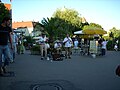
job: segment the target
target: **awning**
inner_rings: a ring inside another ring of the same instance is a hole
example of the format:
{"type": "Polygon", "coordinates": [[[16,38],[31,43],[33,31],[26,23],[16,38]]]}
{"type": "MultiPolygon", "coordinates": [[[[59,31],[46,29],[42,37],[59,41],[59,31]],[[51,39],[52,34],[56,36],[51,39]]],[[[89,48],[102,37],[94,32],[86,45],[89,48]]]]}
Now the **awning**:
{"type": "Polygon", "coordinates": [[[74,34],[83,34],[83,31],[81,30],[79,31],[74,32],[74,34]]]}

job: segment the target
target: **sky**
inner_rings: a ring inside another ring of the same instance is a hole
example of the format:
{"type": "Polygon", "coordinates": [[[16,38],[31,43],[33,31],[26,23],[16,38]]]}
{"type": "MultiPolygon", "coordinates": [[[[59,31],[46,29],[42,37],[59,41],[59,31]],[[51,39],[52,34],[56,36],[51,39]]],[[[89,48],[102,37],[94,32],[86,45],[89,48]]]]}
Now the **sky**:
{"type": "Polygon", "coordinates": [[[114,28],[112,27],[117,27],[115,28],[120,29],[120,10],[120,0],[12,0],[12,2],[9,1],[11,0],[0,0],[4,3],[10,3],[12,6],[12,18],[13,22],[30,21],[37,21],[42,22],[40,21],[44,18],[51,17],[55,11],[59,8],[61,8],[65,7],[69,9],[73,9],[77,11],[81,16],[82,17],[84,17],[88,22],[89,23],[96,23],[101,25],[104,29],[104,30],[109,31],[107,30],[114,28]]]}

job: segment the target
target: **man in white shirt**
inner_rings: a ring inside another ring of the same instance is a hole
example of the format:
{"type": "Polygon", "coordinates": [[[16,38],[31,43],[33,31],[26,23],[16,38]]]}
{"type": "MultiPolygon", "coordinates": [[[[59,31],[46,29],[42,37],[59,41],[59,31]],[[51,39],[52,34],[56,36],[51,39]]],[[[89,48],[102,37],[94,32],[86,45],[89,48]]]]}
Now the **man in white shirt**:
{"type": "Polygon", "coordinates": [[[107,43],[108,42],[103,39],[101,45],[102,43],[102,48],[101,46],[102,51],[102,55],[103,57],[106,53],[106,49],[108,49],[106,47],[107,43]]]}
{"type": "Polygon", "coordinates": [[[66,34],[68,35],[64,38],[63,43],[65,43],[65,54],[66,58],[65,56],[66,60],[68,56],[69,59],[71,59],[71,52],[72,40],[69,36],[69,34],[66,34]]]}
{"type": "Polygon", "coordinates": [[[44,33],[42,33],[42,35],[40,37],[39,41],[41,54],[41,60],[43,60],[43,51],[45,51],[45,58],[47,58],[47,43],[46,45],[47,39],[44,33]]]}

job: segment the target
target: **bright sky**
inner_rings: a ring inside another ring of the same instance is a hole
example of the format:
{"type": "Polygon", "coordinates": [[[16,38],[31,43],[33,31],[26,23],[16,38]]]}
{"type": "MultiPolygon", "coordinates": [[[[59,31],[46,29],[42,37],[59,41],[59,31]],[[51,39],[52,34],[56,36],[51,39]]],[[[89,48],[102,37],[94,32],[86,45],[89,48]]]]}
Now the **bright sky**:
{"type": "MultiPolygon", "coordinates": [[[[120,9],[120,0],[12,0],[12,12],[13,22],[20,21],[41,21],[44,16],[44,18],[49,17],[51,17],[56,10],[57,8],[61,8],[65,6],[65,7],[70,9],[74,9],[83,17],[85,17],[88,22],[91,23],[91,22],[99,24],[106,30],[112,29],[113,27],[117,27],[115,28],[120,29],[120,9]]],[[[4,3],[10,3],[10,0],[0,0],[4,3]]]]}

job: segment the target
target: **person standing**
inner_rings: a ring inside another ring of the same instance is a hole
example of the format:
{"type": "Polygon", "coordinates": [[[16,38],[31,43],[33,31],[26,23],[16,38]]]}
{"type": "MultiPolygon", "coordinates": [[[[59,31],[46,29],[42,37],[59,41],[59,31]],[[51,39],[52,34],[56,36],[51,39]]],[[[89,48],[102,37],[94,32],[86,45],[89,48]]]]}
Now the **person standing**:
{"type": "MultiPolygon", "coordinates": [[[[15,34],[13,30],[11,33],[12,40],[13,50],[10,51],[13,53],[11,53],[13,60],[15,59],[15,56],[17,52],[17,48],[18,38],[16,34],[15,34]]],[[[14,61],[13,61],[13,62],[14,62],[14,61]]]]}
{"type": "Polygon", "coordinates": [[[71,59],[71,50],[72,44],[72,40],[69,35],[70,34],[67,34],[63,41],[63,42],[65,45],[65,56],[66,60],[67,58],[71,59]]]}
{"type": "Polygon", "coordinates": [[[8,17],[4,17],[0,26],[0,76],[3,76],[6,72],[6,66],[9,64],[10,58],[9,54],[10,52],[9,53],[8,40],[10,41],[11,50],[13,48],[12,45],[12,39],[10,33],[12,30],[9,26],[11,21],[10,22],[10,18],[8,17]],[[5,58],[3,64],[2,61],[2,56],[3,54],[5,58]]]}
{"type": "Polygon", "coordinates": [[[77,52],[78,50],[78,46],[79,42],[78,42],[77,38],[75,38],[74,43],[74,51],[75,49],[74,53],[79,53],[77,52]]]}
{"type": "Polygon", "coordinates": [[[46,60],[47,58],[47,43],[46,45],[47,39],[44,33],[41,34],[43,35],[41,35],[39,40],[40,48],[41,56],[41,60],[45,59],[43,57],[45,56],[46,60]],[[44,51],[45,51],[45,55],[44,55],[44,51]]]}
{"type": "Polygon", "coordinates": [[[74,43],[74,48],[78,48],[78,46],[79,42],[78,42],[77,38],[75,38],[74,43]]]}
{"type": "Polygon", "coordinates": [[[102,44],[101,42],[102,45],[101,50],[102,56],[106,55],[106,51],[107,47],[106,49],[107,41],[104,40],[106,39],[102,39],[102,44]]]}

